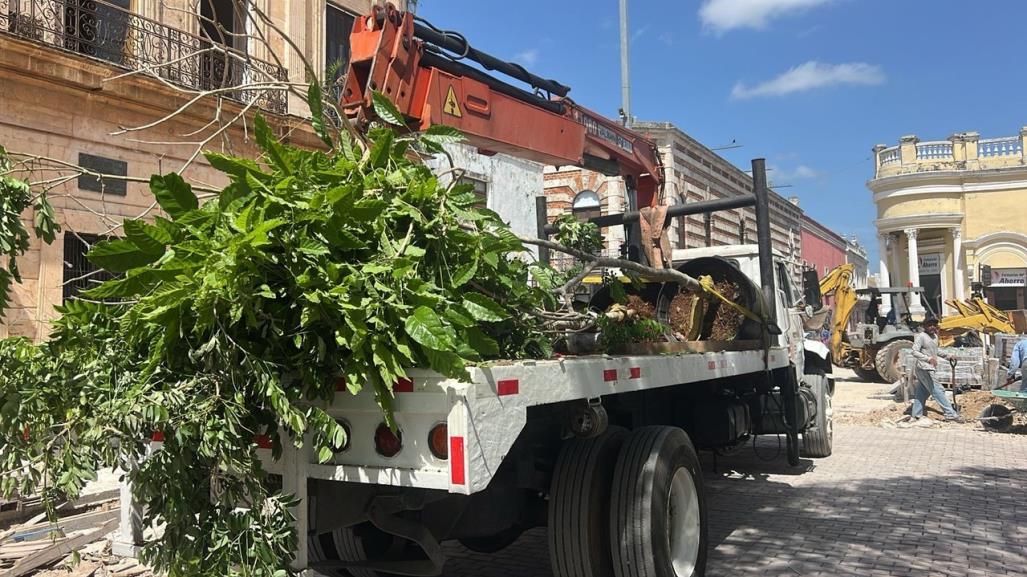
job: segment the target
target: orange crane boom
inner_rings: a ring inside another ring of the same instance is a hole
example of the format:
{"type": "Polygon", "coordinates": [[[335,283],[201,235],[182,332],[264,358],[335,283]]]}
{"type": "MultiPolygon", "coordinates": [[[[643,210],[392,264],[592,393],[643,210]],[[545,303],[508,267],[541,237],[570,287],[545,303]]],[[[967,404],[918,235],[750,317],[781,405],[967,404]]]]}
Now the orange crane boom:
{"type": "Polygon", "coordinates": [[[580,106],[566,96],[569,88],[554,81],[537,77],[516,64],[505,62],[475,49],[458,33],[439,30],[412,14],[388,5],[374,7],[372,14],[356,19],[350,39],[351,55],[340,104],[346,116],[360,123],[373,119],[372,92],[377,91],[391,100],[406,118],[411,129],[422,130],[441,124],[459,129],[482,154],[503,153],[553,166],[575,165],[608,175],[624,177],[628,190],[629,210],[659,205],[664,176],[656,144],[624,126],[580,106]],[[472,61],[489,70],[495,70],[531,86],[532,92],[500,80],[464,62],[472,61]]]}

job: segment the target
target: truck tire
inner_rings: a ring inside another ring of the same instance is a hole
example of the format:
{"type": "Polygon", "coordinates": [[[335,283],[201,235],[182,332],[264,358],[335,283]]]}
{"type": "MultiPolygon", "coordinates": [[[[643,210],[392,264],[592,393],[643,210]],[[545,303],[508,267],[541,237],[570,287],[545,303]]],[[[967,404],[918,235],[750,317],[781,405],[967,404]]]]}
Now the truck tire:
{"type": "Polygon", "coordinates": [[[555,577],[615,577],[609,549],[610,538],[609,515],[610,499],[614,468],[621,448],[628,436],[627,430],[619,427],[609,427],[602,435],[589,439],[572,439],[563,444],[555,468],[550,491],[548,533],[552,571],[555,577]]]}
{"type": "Polygon", "coordinates": [[[825,373],[819,372],[804,375],[804,381],[811,389],[816,399],[817,405],[817,414],[814,426],[806,430],[803,434],[802,441],[803,455],[807,457],[821,458],[831,456],[833,448],[833,416],[832,397],[830,389],[830,383],[825,373]]]}
{"type": "Polygon", "coordinates": [[[707,515],[701,467],[693,445],[684,431],[676,427],[652,426],[635,430],[622,448],[615,468],[611,508],[611,548],[616,577],[701,577],[705,572],[707,553],[707,515]]]}
{"type": "MultiPolygon", "coordinates": [[[[364,540],[358,536],[353,527],[337,528],[332,533],[333,541],[335,545],[338,558],[342,561],[363,561],[367,559],[364,540]]],[[[379,573],[375,570],[356,568],[345,569],[353,577],[379,577],[379,573]]]]}
{"type": "MultiPolygon", "coordinates": [[[[369,557],[380,558],[390,552],[395,556],[399,555],[409,542],[381,531],[366,523],[358,526],[338,528],[328,533],[313,537],[318,543],[320,551],[317,550],[318,560],[329,561],[366,561],[369,557]]],[[[394,574],[365,568],[349,568],[345,569],[331,569],[325,574],[338,576],[367,577],[395,577],[394,574]]],[[[310,560],[312,567],[316,567],[313,555],[310,560]]]]}
{"type": "Polygon", "coordinates": [[[901,378],[902,372],[900,365],[901,351],[912,348],[913,344],[910,340],[893,340],[877,351],[875,358],[875,366],[879,375],[885,382],[890,384],[896,382],[901,378]]]}

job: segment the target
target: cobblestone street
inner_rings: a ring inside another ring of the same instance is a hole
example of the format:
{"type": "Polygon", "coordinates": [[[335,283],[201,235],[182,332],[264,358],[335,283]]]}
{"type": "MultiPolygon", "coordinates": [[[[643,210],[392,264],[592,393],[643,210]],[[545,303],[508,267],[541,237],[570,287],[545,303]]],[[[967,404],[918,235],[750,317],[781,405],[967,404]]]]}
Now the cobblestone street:
{"type": "MultiPolygon", "coordinates": [[[[1027,436],[958,429],[897,429],[841,425],[836,428],[834,456],[826,459],[804,460],[798,469],[789,468],[782,458],[763,462],[779,449],[773,438],[760,441],[757,456],[750,447],[731,457],[704,456],[709,504],[711,555],[707,573],[712,577],[740,575],[793,576],[797,575],[910,576],[1027,576],[1027,494],[1023,485],[1027,469],[1027,436]]],[[[493,556],[471,553],[454,544],[446,547],[451,559],[445,574],[450,577],[550,576],[545,529],[537,529],[524,535],[516,544],[493,556]]],[[[871,395],[881,386],[845,383],[846,393],[851,395],[853,387],[863,387],[871,395]]]]}

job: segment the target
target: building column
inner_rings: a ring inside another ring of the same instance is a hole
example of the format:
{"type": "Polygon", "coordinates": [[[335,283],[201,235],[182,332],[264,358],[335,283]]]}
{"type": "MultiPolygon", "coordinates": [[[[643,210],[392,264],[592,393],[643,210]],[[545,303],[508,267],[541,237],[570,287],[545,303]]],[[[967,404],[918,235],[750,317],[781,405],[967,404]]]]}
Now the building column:
{"type": "MultiPolygon", "coordinates": [[[[888,261],[888,249],[891,233],[881,233],[878,235],[879,245],[879,272],[878,274],[880,287],[886,287],[890,286],[890,279],[888,261]]],[[[887,316],[891,309],[891,303],[889,298],[882,297],[879,311],[881,316],[887,316]]]]}
{"type": "MultiPolygon", "coordinates": [[[[916,287],[920,286],[918,253],[917,240],[918,230],[914,228],[909,228],[904,230],[907,237],[908,245],[907,254],[909,271],[908,278],[910,285],[916,287]]],[[[923,314],[924,310],[920,302],[920,295],[918,293],[909,295],[910,304],[909,309],[910,314],[923,314]]]]}
{"type": "Polygon", "coordinates": [[[961,242],[961,228],[957,228],[950,229],[952,237],[953,263],[953,276],[954,298],[961,301],[965,299],[965,290],[966,274],[964,266],[964,257],[961,242]]]}

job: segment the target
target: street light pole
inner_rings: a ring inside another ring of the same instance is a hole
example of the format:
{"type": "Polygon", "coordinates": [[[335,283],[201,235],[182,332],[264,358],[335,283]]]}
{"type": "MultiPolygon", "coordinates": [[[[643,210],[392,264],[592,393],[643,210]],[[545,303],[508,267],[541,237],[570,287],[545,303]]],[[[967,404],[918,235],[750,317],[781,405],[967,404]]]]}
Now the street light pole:
{"type": "Polygon", "coordinates": [[[621,60],[621,83],[622,101],[621,114],[625,124],[629,126],[632,122],[630,99],[629,60],[629,34],[628,19],[627,0],[619,0],[620,16],[620,32],[621,48],[620,52],[621,60]]]}

